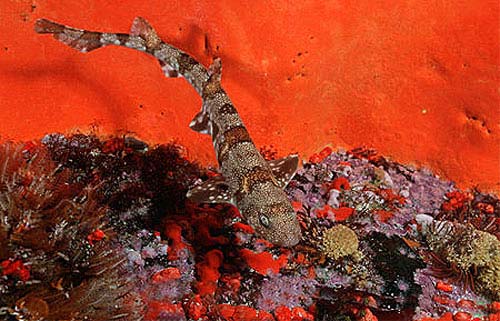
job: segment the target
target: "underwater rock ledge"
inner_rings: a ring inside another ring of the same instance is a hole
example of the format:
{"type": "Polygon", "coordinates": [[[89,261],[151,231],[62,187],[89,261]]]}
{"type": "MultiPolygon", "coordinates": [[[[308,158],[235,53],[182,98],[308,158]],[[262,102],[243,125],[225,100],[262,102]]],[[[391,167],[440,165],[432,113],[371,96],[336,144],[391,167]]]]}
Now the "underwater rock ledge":
{"type": "MultiPolygon", "coordinates": [[[[333,151],[328,148],[310,158],[286,189],[302,226],[303,240],[294,248],[281,248],[256,237],[234,207],[223,205],[196,205],[186,201],[186,191],[195,184],[218,174],[186,159],[182,146],[170,144],[151,147],[131,136],[102,139],[92,135],[49,134],[39,142],[20,143],[6,142],[0,148],[0,319],[47,320],[277,320],[500,320],[500,202],[495,195],[484,194],[477,190],[462,191],[428,171],[397,164],[369,150],[333,151]]],[[[277,156],[275,151],[262,149],[268,160],[277,156]]]]}

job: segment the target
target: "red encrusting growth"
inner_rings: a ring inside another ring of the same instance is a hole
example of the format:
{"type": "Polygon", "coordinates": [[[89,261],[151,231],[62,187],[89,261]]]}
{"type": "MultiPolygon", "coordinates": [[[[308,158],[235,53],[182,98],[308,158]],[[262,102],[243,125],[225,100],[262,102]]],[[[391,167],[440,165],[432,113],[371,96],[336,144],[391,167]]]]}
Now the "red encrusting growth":
{"type": "Polygon", "coordinates": [[[247,306],[240,305],[236,306],[228,304],[219,304],[217,307],[217,311],[224,321],[254,321],[258,320],[265,321],[276,321],[271,314],[265,311],[257,310],[247,306]]]}
{"type": "Polygon", "coordinates": [[[310,156],[309,161],[311,163],[319,163],[322,161],[332,153],[333,151],[331,147],[325,147],[319,153],[313,154],[314,155],[310,156]]]}
{"type": "Polygon", "coordinates": [[[205,295],[214,294],[217,288],[217,284],[220,277],[219,267],[221,267],[223,260],[223,253],[219,250],[215,249],[210,251],[205,254],[204,260],[196,265],[197,269],[198,276],[200,281],[196,285],[197,290],[199,294],[203,296],[205,295]]]}
{"type": "Polygon", "coordinates": [[[10,276],[17,277],[19,280],[24,281],[28,281],[30,277],[30,272],[27,266],[25,266],[22,260],[12,260],[8,259],[1,262],[0,265],[2,276],[10,276]]]}
{"type": "Polygon", "coordinates": [[[353,208],[345,207],[334,208],[329,205],[325,205],[324,207],[316,210],[315,209],[315,213],[318,218],[327,218],[332,220],[333,221],[341,222],[347,220],[350,216],[354,214],[354,210],[353,208]]]}
{"type": "Polygon", "coordinates": [[[304,308],[298,307],[290,308],[286,306],[279,306],[274,310],[274,314],[276,319],[276,321],[310,321],[314,320],[314,316],[310,313],[303,309],[304,308]]]}
{"type": "Polygon", "coordinates": [[[244,232],[244,233],[253,234],[255,233],[254,229],[249,225],[241,222],[237,222],[232,225],[235,230],[238,230],[244,232]]]}
{"type": "Polygon", "coordinates": [[[253,269],[258,273],[264,275],[275,274],[279,273],[280,269],[286,266],[288,262],[288,255],[281,254],[278,258],[274,258],[271,253],[267,252],[256,253],[248,249],[242,249],[240,252],[241,257],[246,261],[249,267],[253,269]]]}
{"type": "Polygon", "coordinates": [[[152,281],[155,283],[160,283],[165,282],[171,280],[179,279],[181,276],[179,269],[173,267],[169,267],[161,270],[155,273],[152,277],[152,281]]]}
{"type": "Polygon", "coordinates": [[[207,318],[206,314],[208,310],[207,309],[202,300],[201,296],[198,294],[196,294],[191,298],[184,304],[184,308],[187,314],[187,316],[194,320],[206,320],[207,318]]]}
{"type": "Polygon", "coordinates": [[[472,194],[467,192],[454,191],[446,194],[447,199],[442,205],[442,209],[446,211],[450,211],[459,209],[463,207],[468,202],[472,201],[474,197],[473,196],[472,194]]]}
{"type": "Polygon", "coordinates": [[[393,217],[394,215],[395,214],[391,211],[383,210],[375,210],[374,212],[377,219],[382,222],[387,223],[389,219],[393,217]]]}
{"type": "Polygon", "coordinates": [[[183,240],[182,235],[182,227],[176,223],[170,222],[166,224],[165,231],[166,238],[170,240],[171,244],[170,245],[170,250],[168,251],[168,255],[169,259],[174,260],[178,257],[178,252],[189,247],[183,240]]]}
{"type": "Polygon", "coordinates": [[[91,246],[92,244],[93,246],[94,242],[100,241],[107,236],[105,234],[101,229],[97,229],[87,236],[87,240],[91,246]]]}
{"type": "Polygon", "coordinates": [[[446,292],[451,292],[453,289],[452,285],[449,284],[442,281],[438,281],[436,285],[436,289],[446,292]]]}
{"type": "Polygon", "coordinates": [[[161,315],[169,315],[173,317],[171,318],[183,316],[185,315],[182,303],[175,303],[160,301],[150,301],[147,306],[147,310],[144,318],[147,320],[158,320],[161,315]]]}
{"type": "Polygon", "coordinates": [[[391,189],[381,189],[376,192],[386,201],[393,206],[400,206],[405,204],[406,200],[403,196],[398,195],[391,189]]]}
{"type": "Polygon", "coordinates": [[[348,190],[350,189],[350,185],[348,179],[344,177],[337,177],[339,178],[335,178],[329,185],[329,189],[335,189],[340,191],[343,190],[348,190]]]}

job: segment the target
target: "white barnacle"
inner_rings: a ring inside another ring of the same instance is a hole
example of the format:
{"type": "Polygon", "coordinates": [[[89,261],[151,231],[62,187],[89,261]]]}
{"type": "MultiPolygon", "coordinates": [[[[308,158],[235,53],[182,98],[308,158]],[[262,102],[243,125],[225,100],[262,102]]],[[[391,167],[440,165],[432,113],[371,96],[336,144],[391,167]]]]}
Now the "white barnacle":
{"type": "Polygon", "coordinates": [[[212,194],[210,197],[209,195],[209,200],[211,201],[215,200],[215,198],[212,194]]]}

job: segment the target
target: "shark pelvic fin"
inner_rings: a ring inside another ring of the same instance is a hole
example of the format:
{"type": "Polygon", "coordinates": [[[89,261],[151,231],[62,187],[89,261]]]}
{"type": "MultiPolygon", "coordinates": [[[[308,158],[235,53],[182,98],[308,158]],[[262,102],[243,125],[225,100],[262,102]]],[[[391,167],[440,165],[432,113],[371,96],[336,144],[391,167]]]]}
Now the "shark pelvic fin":
{"type": "Polygon", "coordinates": [[[195,203],[232,203],[232,196],[230,192],[229,187],[222,176],[216,176],[191,189],[187,194],[187,198],[195,203]]]}
{"type": "Polygon", "coordinates": [[[285,188],[293,177],[298,168],[299,163],[299,159],[298,155],[294,154],[283,158],[274,160],[268,161],[268,163],[276,180],[281,188],[285,188]]]}

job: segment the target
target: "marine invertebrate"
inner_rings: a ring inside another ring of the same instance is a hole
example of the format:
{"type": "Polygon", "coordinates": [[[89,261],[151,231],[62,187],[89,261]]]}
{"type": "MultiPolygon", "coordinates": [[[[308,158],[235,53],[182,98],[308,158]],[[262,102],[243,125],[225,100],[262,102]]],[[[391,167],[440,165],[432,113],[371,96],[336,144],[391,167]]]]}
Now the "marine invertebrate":
{"type": "Polygon", "coordinates": [[[299,307],[309,307],[313,302],[313,296],[315,292],[317,281],[301,275],[292,276],[276,274],[264,280],[261,285],[259,297],[257,301],[257,307],[262,310],[268,311],[270,312],[281,306],[285,306],[290,308],[299,307]]]}
{"type": "Polygon", "coordinates": [[[500,300],[500,253],[497,249],[496,255],[490,263],[480,269],[479,273],[477,277],[479,284],[480,288],[491,296],[496,300],[500,300]]]}
{"type": "Polygon", "coordinates": [[[105,215],[106,208],[99,205],[95,197],[95,188],[91,185],[82,186],[68,181],[70,176],[68,172],[60,168],[49,157],[49,153],[42,146],[7,143],[0,147],[0,219],[0,243],[3,247],[0,251],[0,272],[5,278],[0,279],[0,306],[6,307],[7,314],[43,320],[57,320],[69,317],[74,318],[78,315],[83,318],[91,316],[96,320],[136,318],[140,311],[135,308],[130,311],[125,303],[129,298],[130,286],[123,274],[125,256],[108,240],[104,240],[104,236],[107,232],[105,215]]]}
{"type": "MultiPolygon", "coordinates": [[[[67,313],[76,321],[75,310],[90,319],[158,320],[167,319],[190,320],[327,320],[344,317],[355,321],[377,316],[382,321],[387,314],[408,315],[415,309],[418,317],[438,316],[485,316],[494,312],[487,295],[493,299],[498,292],[498,243],[495,236],[470,226],[446,221],[438,224],[432,215],[415,215],[422,206],[434,215],[441,207],[439,199],[451,185],[438,180],[426,171],[412,170],[388,162],[391,186],[374,187],[372,178],[374,165],[341,152],[328,155],[319,163],[306,165],[287,188],[306,238],[298,247],[283,248],[256,237],[252,227],[241,222],[241,217],[234,207],[186,202],[185,193],[194,181],[214,174],[185,159],[179,146],[171,145],[152,147],[147,150],[128,149],[116,138],[111,146],[92,135],[63,136],[55,134],[46,137],[43,144],[11,144],[8,151],[0,149],[11,163],[6,166],[0,191],[0,200],[13,208],[13,217],[7,209],[0,212],[10,225],[3,225],[0,267],[0,317],[19,316],[48,320],[67,313]],[[331,242],[350,239],[348,254],[327,258],[323,248],[325,237],[333,230],[331,242]],[[371,211],[360,213],[354,209],[366,201],[387,206],[392,216],[384,222],[371,211]],[[351,186],[340,190],[324,188],[338,177],[345,177],[351,186]],[[341,225],[334,211],[348,206],[351,210],[341,225]],[[373,195],[371,201],[361,197],[349,198],[353,191],[365,196],[373,195]],[[472,277],[474,287],[466,290],[462,284],[472,277]],[[421,252],[437,258],[422,263],[421,252]],[[327,206],[330,196],[339,202],[327,206]],[[399,204],[398,195],[405,198],[404,204],[399,204]],[[33,237],[28,233],[41,237],[37,243],[33,237]],[[36,231],[40,226],[49,231],[36,231]],[[332,190],[340,192],[332,197],[332,190]]],[[[478,193],[477,204],[497,204],[495,198],[478,193]]],[[[472,204],[486,212],[492,208],[472,204]]]]}
{"type": "Polygon", "coordinates": [[[430,258],[433,263],[433,271],[437,277],[450,279],[453,282],[461,282],[465,287],[469,287],[474,290],[476,286],[478,280],[481,288],[485,291],[494,294],[494,298],[498,296],[498,284],[500,284],[500,280],[498,271],[500,270],[500,242],[494,235],[478,230],[471,225],[456,224],[445,222],[436,222],[430,228],[427,237],[430,249],[434,252],[429,254],[430,258]]]}
{"type": "Polygon", "coordinates": [[[321,251],[331,258],[337,260],[343,257],[350,255],[354,255],[357,253],[359,242],[358,238],[355,232],[351,229],[344,225],[340,224],[324,231],[322,236],[323,240],[321,246],[321,251]]]}
{"type": "Polygon", "coordinates": [[[475,190],[468,192],[454,190],[445,194],[445,199],[439,212],[435,217],[439,220],[445,220],[455,222],[462,224],[470,224],[479,230],[494,234],[500,241],[500,201],[491,195],[484,195],[475,190]]]}

